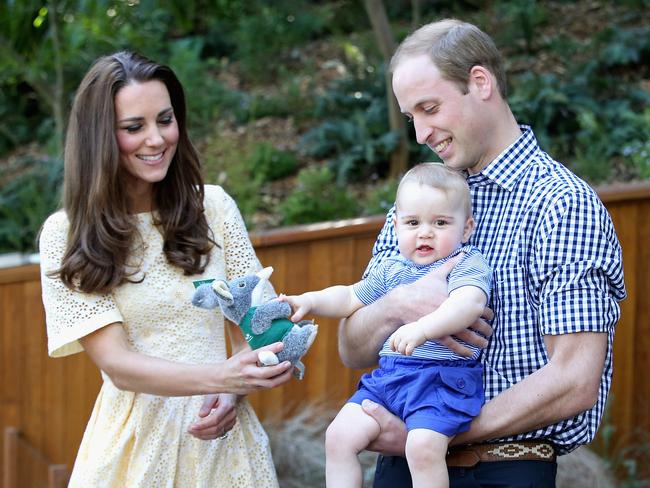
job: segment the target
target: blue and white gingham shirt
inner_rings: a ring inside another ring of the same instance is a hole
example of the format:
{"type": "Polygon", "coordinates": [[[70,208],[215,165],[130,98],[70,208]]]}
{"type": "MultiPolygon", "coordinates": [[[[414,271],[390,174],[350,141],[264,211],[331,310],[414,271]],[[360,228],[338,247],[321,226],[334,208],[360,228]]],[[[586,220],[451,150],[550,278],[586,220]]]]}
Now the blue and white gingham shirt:
{"type": "MultiPolygon", "coordinates": [[[[582,180],[541,150],[530,127],[521,126],[522,136],[479,173],[467,177],[472,197],[474,215],[477,227],[469,242],[480,249],[494,271],[493,289],[490,306],[496,314],[492,324],[494,333],[482,357],[485,371],[485,394],[488,401],[549,362],[543,336],[576,332],[602,332],[608,334],[608,348],[597,403],[591,410],[539,430],[507,438],[502,440],[545,439],[554,443],[561,455],[593,440],[602,417],[611,382],[614,330],[620,315],[619,301],[625,298],[621,249],[610,217],[596,193],[582,180]]],[[[384,259],[399,252],[392,224],[392,208],[373,248],[373,256],[366,273],[384,259]]]]}
{"type": "MultiPolygon", "coordinates": [[[[427,265],[419,265],[401,255],[394,256],[383,260],[374,270],[361,281],[353,285],[354,293],[364,305],[368,305],[381,297],[397,286],[414,282],[450,259],[462,252],[464,256],[461,261],[454,266],[448,277],[448,289],[449,293],[458,288],[465,286],[474,286],[482,290],[489,300],[492,283],[492,271],[484,258],[475,246],[460,246],[448,256],[427,265]]],[[[473,351],[473,355],[469,358],[457,355],[448,348],[434,341],[427,341],[412,351],[412,358],[442,360],[442,361],[476,359],[480,356],[481,350],[468,344],[463,343],[473,351]]],[[[380,356],[401,355],[391,349],[389,338],[385,342],[379,353],[380,356]]]]}

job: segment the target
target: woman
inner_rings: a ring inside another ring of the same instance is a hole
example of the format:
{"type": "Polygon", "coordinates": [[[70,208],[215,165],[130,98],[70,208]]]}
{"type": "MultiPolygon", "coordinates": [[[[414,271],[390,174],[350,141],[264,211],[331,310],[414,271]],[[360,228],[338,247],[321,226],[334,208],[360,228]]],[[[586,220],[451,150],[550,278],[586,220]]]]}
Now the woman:
{"type": "MultiPolygon", "coordinates": [[[[65,151],[64,209],[47,218],[40,237],[42,283],[50,356],[63,356],[84,350],[99,367],[104,381],[82,441],[70,481],[70,487],[217,486],[277,486],[268,440],[250,405],[241,396],[256,390],[281,385],[292,376],[289,362],[270,367],[257,367],[257,354],[246,348],[240,336],[233,345],[234,356],[227,359],[223,317],[217,312],[191,307],[194,280],[242,276],[260,268],[236,204],[219,186],[203,186],[198,157],[187,135],[183,88],[171,69],[129,52],[121,52],[98,59],[81,82],[71,111],[65,151]]],[[[268,348],[276,352],[283,348],[278,342],[268,348]]]]}

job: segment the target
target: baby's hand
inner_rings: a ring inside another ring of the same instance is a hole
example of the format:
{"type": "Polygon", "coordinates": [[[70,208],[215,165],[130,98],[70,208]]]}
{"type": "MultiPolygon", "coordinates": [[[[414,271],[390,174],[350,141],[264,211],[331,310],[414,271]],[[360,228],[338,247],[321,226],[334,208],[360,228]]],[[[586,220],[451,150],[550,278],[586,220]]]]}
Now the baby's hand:
{"type": "Polygon", "coordinates": [[[392,335],[390,339],[390,346],[393,351],[406,355],[411,355],[414,349],[418,346],[423,344],[427,339],[422,326],[415,322],[406,324],[397,329],[392,335]]]}
{"type": "Polygon", "coordinates": [[[292,307],[293,314],[290,318],[291,321],[295,323],[299,322],[311,309],[311,301],[303,295],[293,296],[288,296],[283,294],[279,294],[278,301],[286,302],[292,307]]]}

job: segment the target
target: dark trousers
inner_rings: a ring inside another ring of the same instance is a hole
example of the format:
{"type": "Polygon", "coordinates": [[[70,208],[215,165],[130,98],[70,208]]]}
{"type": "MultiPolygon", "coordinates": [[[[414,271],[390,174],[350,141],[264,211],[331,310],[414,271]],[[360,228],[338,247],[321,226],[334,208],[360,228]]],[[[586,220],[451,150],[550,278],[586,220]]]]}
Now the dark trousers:
{"type": "MultiPolygon", "coordinates": [[[[448,468],[450,480],[450,488],[502,487],[517,488],[554,488],[557,468],[557,463],[546,461],[498,461],[494,462],[480,462],[475,466],[468,468],[452,467],[448,468]]],[[[374,488],[412,488],[412,482],[406,459],[401,457],[389,457],[379,456],[374,481],[374,488]]]]}

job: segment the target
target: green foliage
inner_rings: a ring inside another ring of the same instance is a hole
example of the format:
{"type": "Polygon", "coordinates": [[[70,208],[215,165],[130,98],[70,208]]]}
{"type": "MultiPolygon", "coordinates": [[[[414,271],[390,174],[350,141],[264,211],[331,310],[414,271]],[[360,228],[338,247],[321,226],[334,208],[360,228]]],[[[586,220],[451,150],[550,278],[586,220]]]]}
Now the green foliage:
{"type": "Polygon", "coordinates": [[[295,2],[281,1],[279,2],[253,2],[257,7],[254,14],[239,17],[237,26],[232,35],[236,46],[236,56],[240,63],[244,74],[254,81],[258,82],[273,80],[283,62],[289,61],[293,49],[316,36],[323,31],[327,18],[325,9],[318,10],[310,5],[304,4],[298,9],[295,2]]]}
{"type": "Polygon", "coordinates": [[[60,191],[62,180],[62,162],[56,159],[28,157],[19,161],[15,170],[18,176],[12,179],[0,187],[0,253],[13,252],[36,252],[36,237],[40,228],[46,217],[56,209],[60,200],[60,191]]]}
{"type": "Polygon", "coordinates": [[[253,177],[248,164],[244,164],[250,157],[248,146],[232,138],[222,137],[218,134],[210,139],[202,152],[203,170],[206,183],[222,185],[227,192],[236,200],[239,208],[245,220],[249,223],[251,216],[261,207],[261,198],[260,194],[262,178],[253,177]]]}
{"type": "Polygon", "coordinates": [[[634,148],[648,140],[650,125],[647,114],[643,115],[650,103],[650,94],[639,87],[636,80],[621,79],[613,68],[632,66],[650,56],[650,28],[624,30],[612,27],[599,34],[590,46],[581,48],[594,56],[584,56],[584,61],[566,66],[567,72],[563,77],[550,73],[537,74],[528,72],[514,79],[510,102],[517,119],[532,125],[543,147],[557,158],[567,163],[579,174],[594,183],[605,181],[610,177],[614,160],[626,160],[630,152],[635,153],[634,148]]]}
{"type": "Polygon", "coordinates": [[[246,165],[254,177],[259,179],[263,182],[272,181],[291,175],[298,169],[298,161],[294,154],[288,151],[284,151],[277,149],[269,143],[260,143],[254,147],[253,152],[246,161],[246,165]]]}
{"type": "Polygon", "coordinates": [[[285,224],[310,223],[350,217],[358,215],[358,207],[356,199],[349,195],[344,187],[335,184],[333,173],[325,166],[316,168],[308,168],[300,171],[296,188],[289,194],[285,201],[280,204],[279,209],[285,224]]]}
{"type": "Polygon", "coordinates": [[[370,190],[362,204],[362,214],[368,216],[383,214],[386,214],[393,205],[395,201],[397,189],[399,182],[395,177],[384,181],[370,190]]]}
{"type": "Polygon", "coordinates": [[[525,52],[532,54],[535,50],[535,42],[538,37],[537,32],[539,27],[545,24],[549,21],[549,15],[547,10],[542,3],[535,0],[516,0],[504,2],[497,6],[497,15],[510,20],[504,25],[505,29],[499,33],[499,38],[504,45],[516,44],[520,41],[525,52]]]}
{"type": "Polygon", "coordinates": [[[650,460],[650,440],[647,433],[643,434],[633,434],[635,442],[631,442],[631,439],[624,440],[617,436],[617,427],[611,423],[610,404],[608,400],[599,433],[600,448],[602,460],[607,470],[615,474],[620,488],[643,488],[648,486],[650,471],[648,460],[650,460]],[[620,446],[624,443],[625,447],[620,446]]]}
{"type": "Polygon", "coordinates": [[[350,76],[334,82],[315,106],[315,116],[324,118],[323,122],[305,133],[300,142],[300,150],[306,155],[321,159],[327,157],[329,166],[335,173],[338,184],[360,180],[375,175],[383,176],[387,173],[389,157],[399,140],[399,135],[388,130],[387,107],[383,74],[375,70],[367,70],[359,76],[350,76]]]}

